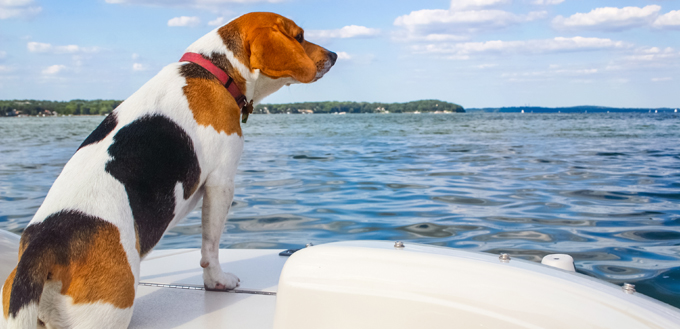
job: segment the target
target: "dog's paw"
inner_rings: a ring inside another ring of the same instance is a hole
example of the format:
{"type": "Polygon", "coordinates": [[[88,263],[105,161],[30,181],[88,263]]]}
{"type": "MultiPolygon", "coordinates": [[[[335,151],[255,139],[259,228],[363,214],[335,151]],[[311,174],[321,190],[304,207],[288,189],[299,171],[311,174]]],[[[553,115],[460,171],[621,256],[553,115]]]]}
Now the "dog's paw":
{"type": "Polygon", "coordinates": [[[218,273],[211,273],[206,269],[204,272],[204,285],[206,290],[213,291],[222,291],[231,290],[239,286],[240,280],[238,277],[231,273],[226,273],[220,270],[218,273]]]}

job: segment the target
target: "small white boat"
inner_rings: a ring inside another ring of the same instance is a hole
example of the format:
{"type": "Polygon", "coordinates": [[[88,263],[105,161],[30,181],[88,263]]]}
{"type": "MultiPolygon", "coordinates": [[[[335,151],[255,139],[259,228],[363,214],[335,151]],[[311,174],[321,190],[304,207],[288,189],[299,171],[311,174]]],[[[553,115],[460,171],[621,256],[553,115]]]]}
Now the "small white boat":
{"type": "MultiPolygon", "coordinates": [[[[279,255],[281,250],[255,249],[225,249],[220,251],[221,267],[240,276],[242,286],[231,292],[207,292],[203,288],[199,249],[155,250],[142,263],[133,316],[130,328],[275,328],[279,329],[336,328],[562,328],[680,328],[680,310],[635,292],[632,286],[621,287],[573,272],[573,264],[562,259],[547,259],[566,270],[509,257],[412,243],[401,244],[387,241],[352,241],[325,244],[301,249],[289,257],[279,255]]],[[[0,274],[7,276],[16,263],[18,236],[4,232],[0,236],[0,274]]]]}
{"type": "Polygon", "coordinates": [[[521,113],[524,113],[524,110],[521,110],[521,113]]]}

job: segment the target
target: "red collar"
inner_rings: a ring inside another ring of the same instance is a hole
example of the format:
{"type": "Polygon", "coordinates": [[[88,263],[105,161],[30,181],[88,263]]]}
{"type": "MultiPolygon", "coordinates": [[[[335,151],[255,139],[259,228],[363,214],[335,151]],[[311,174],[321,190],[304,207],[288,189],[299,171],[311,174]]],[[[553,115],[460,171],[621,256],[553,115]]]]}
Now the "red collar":
{"type": "Polygon", "coordinates": [[[212,73],[225,87],[234,98],[239,107],[242,111],[246,110],[246,104],[248,104],[246,97],[235,83],[233,83],[233,79],[224,71],[200,54],[196,53],[188,52],[181,57],[180,62],[192,62],[202,67],[212,73]]]}

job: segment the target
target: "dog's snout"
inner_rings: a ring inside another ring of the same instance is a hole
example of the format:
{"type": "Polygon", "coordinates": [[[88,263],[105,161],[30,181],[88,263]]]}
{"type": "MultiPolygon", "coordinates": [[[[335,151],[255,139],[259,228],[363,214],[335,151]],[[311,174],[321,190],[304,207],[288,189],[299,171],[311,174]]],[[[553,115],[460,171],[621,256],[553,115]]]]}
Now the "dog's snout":
{"type": "Polygon", "coordinates": [[[334,65],[337,59],[338,55],[334,52],[329,51],[329,58],[331,62],[332,65],[334,65]]]}

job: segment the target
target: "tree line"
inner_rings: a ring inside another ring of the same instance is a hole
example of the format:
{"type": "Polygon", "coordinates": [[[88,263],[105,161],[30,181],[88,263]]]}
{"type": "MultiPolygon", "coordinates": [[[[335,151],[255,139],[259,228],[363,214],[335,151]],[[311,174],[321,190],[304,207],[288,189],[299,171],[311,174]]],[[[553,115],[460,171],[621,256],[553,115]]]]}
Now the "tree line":
{"type": "MultiPolygon", "coordinates": [[[[255,107],[255,113],[336,113],[379,113],[383,112],[398,113],[421,112],[466,112],[461,105],[437,100],[421,100],[404,103],[379,103],[357,102],[340,102],[336,101],[292,103],[286,104],[260,104],[255,107]]],[[[7,116],[28,115],[32,116],[41,115],[103,115],[111,112],[123,102],[119,100],[82,100],[78,99],[69,101],[23,100],[0,100],[0,116],[7,116]]]]}
{"type": "Polygon", "coordinates": [[[30,116],[41,115],[53,115],[57,114],[62,115],[101,115],[108,114],[119,105],[123,101],[115,100],[82,100],[60,101],[32,100],[0,100],[0,116],[32,115],[30,116]]]}
{"type": "Polygon", "coordinates": [[[353,102],[341,102],[337,101],[315,102],[292,103],[286,104],[260,104],[256,106],[254,112],[259,113],[299,113],[302,111],[310,111],[314,113],[338,113],[342,112],[351,113],[370,113],[385,112],[396,113],[450,111],[451,112],[465,112],[464,108],[458,104],[446,102],[439,100],[420,100],[404,103],[385,103],[353,102]]]}

